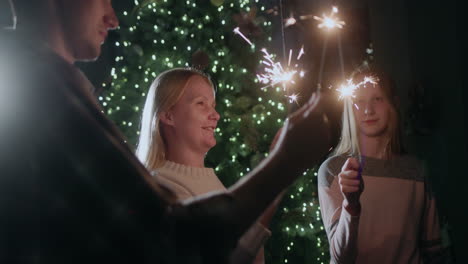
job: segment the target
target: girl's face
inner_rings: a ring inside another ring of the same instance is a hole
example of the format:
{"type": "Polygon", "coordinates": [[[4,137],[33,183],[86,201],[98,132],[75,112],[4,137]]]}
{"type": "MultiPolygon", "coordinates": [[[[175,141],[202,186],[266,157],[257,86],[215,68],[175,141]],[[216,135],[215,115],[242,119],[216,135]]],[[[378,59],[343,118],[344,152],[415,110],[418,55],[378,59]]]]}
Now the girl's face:
{"type": "Polygon", "coordinates": [[[360,136],[369,137],[380,137],[387,136],[388,129],[390,120],[391,110],[392,107],[382,90],[379,84],[371,85],[373,84],[367,84],[367,85],[358,89],[356,93],[356,96],[353,100],[353,109],[355,118],[359,131],[360,136]]]}
{"type": "Polygon", "coordinates": [[[167,113],[170,118],[169,124],[172,128],[170,131],[177,141],[178,145],[195,152],[204,153],[216,145],[216,140],[214,134],[220,116],[215,109],[215,98],[214,91],[210,84],[202,77],[198,75],[193,75],[187,82],[183,93],[181,97],[178,101],[167,113]]]}

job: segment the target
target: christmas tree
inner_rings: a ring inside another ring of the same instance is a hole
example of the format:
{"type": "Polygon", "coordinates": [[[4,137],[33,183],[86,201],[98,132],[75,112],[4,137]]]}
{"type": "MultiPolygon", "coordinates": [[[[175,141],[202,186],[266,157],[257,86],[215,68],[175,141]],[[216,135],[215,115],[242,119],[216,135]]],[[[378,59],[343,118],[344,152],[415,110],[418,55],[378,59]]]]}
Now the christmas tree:
{"type": "MultiPolygon", "coordinates": [[[[136,144],[141,113],[148,88],[156,76],[163,71],[176,67],[195,67],[204,71],[210,75],[216,85],[217,109],[221,116],[216,129],[217,145],[207,155],[206,166],[213,167],[224,184],[229,186],[236,182],[258,164],[268,153],[271,141],[288,114],[288,100],[279,86],[261,90],[261,85],[256,77],[262,56],[261,47],[267,47],[271,41],[272,22],[271,9],[255,0],[219,0],[203,1],[147,0],[142,2],[135,1],[134,8],[119,14],[120,26],[118,32],[120,39],[115,44],[118,48],[119,54],[115,59],[115,65],[111,72],[112,82],[103,85],[104,91],[99,99],[108,115],[120,128],[126,136],[131,147],[136,144]],[[249,47],[242,38],[232,32],[237,27],[255,44],[249,47]]],[[[270,227],[272,235],[265,247],[266,263],[320,263],[328,261],[328,246],[320,215],[317,193],[316,167],[305,173],[288,191],[280,205],[270,227]]]]}

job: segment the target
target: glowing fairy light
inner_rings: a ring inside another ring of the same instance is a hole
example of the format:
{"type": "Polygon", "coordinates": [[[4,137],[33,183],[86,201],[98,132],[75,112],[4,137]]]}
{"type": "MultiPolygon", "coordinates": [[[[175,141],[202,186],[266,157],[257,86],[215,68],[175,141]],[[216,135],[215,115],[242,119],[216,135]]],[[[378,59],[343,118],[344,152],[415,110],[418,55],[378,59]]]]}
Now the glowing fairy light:
{"type": "MultiPolygon", "coordinates": [[[[274,61],[274,56],[267,51],[264,47],[262,50],[263,56],[263,60],[260,61],[264,68],[262,73],[256,75],[258,80],[265,85],[260,89],[265,90],[269,87],[272,87],[278,84],[282,85],[285,92],[288,90],[288,84],[295,84],[295,76],[298,74],[301,79],[305,75],[304,71],[300,70],[296,63],[293,68],[291,66],[293,58],[293,50],[289,51],[288,63],[287,67],[283,67],[281,63],[274,61]]],[[[253,46],[252,42],[244,35],[240,31],[238,27],[234,29],[234,33],[242,37],[249,45],[253,46]]],[[[291,94],[286,96],[290,102],[294,102],[298,99],[298,94],[291,94]]],[[[296,60],[299,60],[304,53],[303,47],[301,47],[296,60]]]]}
{"type": "Polygon", "coordinates": [[[371,76],[365,76],[363,80],[359,83],[355,84],[351,78],[345,81],[347,82],[343,84],[336,90],[340,93],[339,99],[342,99],[351,97],[355,98],[355,91],[362,86],[364,86],[368,83],[370,83],[374,85],[378,83],[378,78],[371,76]]]}

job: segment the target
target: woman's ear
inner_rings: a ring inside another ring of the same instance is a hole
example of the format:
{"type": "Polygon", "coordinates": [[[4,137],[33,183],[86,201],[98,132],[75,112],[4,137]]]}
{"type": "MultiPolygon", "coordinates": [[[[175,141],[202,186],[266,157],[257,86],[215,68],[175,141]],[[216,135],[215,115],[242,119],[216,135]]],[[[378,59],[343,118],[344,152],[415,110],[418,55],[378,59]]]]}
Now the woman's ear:
{"type": "Polygon", "coordinates": [[[164,111],[159,114],[159,118],[162,123],[166,125],[172,126],[174,125],[173,116],[171,112],[172,111],[164,111]]]}

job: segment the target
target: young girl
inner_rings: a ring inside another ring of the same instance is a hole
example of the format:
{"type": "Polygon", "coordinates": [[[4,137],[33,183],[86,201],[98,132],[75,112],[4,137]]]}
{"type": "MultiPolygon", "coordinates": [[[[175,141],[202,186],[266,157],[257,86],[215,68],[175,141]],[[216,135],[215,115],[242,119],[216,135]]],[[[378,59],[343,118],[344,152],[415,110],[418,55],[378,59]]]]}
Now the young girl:
{"type": "Polygon", "coordinates": [[[373,75],[379,79],[377,85],[369,84],[356,90],[356,98],[346,99],[344,107],[341,139],[332,156],[323,163],[319,170],[319,197],[324,224],[329,240],[332,263],[415,263],[439,261],[442,254],[440,231],[435,201],[429,188],[425,173],[421,162],[410,156],[403,154],[399,138],[399,123],[393,84],[386,75],[370,71],[356,75],[354,82],[361,82],[366,75],[373,75]]]}

